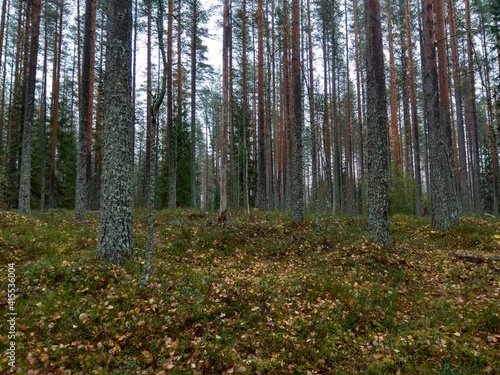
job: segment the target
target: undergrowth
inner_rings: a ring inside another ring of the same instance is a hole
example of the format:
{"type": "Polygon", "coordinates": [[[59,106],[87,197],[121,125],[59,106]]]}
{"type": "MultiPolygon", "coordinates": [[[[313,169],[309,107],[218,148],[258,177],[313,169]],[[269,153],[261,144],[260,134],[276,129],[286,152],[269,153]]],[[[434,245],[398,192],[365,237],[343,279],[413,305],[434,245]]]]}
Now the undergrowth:
{"type": "MultiPolygon", "coordinates": [[[[500,224],[498,220],[465,218],[447,234],[431,230],[428,219],[397,215],[392,218],[391,228],[394,242],[391,249],[381,249],[364,238],[365,219],[358,217],[321,217],[319,237],[315,233],[314,218],[309,218],[304,225],[297,225],[286,214],[252,212],[252,216],[234,215],[224,224],[218,224],[215,212],[175,210],[156,212],[156,241],[153,276],[147,289],[138,288],[144,254],[146,222],[145,211],[135,212],[135,257],[122,267],[104,265],[95,261],[97,217],[94,213],[85,223],[76,223],[70,211],[39,212],[27,218],[10,212],[0,212],[0,257],[3,265],[15,263],[17,296],[16,303],[16,368],[8,367],[7,349],[9,341],[3,322],[0,334],[0,372],[30,374],[285,374],[500,374],[500,224]]],[[[0,274],[2,311],[7,311],[7,267],[0,274]]]]}

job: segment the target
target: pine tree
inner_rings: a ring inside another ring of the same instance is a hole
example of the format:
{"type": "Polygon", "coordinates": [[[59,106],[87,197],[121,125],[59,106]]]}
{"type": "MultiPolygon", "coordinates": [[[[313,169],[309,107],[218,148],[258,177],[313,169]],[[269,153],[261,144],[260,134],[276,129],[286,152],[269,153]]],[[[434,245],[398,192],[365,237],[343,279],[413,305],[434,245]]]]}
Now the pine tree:
{"type": "Polygon", "coordinates": [[[39,43],[40,17],[41,15],[41,0],[33,0],[31,27],[31,36],[29,54],[29,62],[28,81],[26,95],[26,103],[24,116],[24,120],[22,144],[22,151],[20,177],[19,202],[19,213],[24,214],[29,214],[31,209],[30,205],[31,191],[30,193],[31,183],[31,161],[32,153],[33,131],[34,109],[37,62],[39,43]]]}
{"type": "Polygon", "coordinates": [[[106,5],[107,9],[107,33],[106,72],[104,88],[104,112],[102,182],[102,186],[97,253],[97,259],[108,263],[121,264],[126,259],[132,257],[133,249],[132,209],[133,204],[132,189],[133,163],[132,135],[133,127],[133,120],[131,96],[131,30],[132,26],[131,17],[132,0],[109,0],[106,5]]]}
{"type": "Polygon", "coordinates": [[[367,233],[370,239],[381,246],[389,247],[391,243],[390,237],[389,220],[388,175],[388,151],[387,134],[386,93],[381,24],[380,15],[380,0],[365,0],[366,30],[366,40],[367,52],[366,56],[367,74],[367,114],[366,118],[367,126],[367,141],[368,193],[368,222],[367,233]]]}

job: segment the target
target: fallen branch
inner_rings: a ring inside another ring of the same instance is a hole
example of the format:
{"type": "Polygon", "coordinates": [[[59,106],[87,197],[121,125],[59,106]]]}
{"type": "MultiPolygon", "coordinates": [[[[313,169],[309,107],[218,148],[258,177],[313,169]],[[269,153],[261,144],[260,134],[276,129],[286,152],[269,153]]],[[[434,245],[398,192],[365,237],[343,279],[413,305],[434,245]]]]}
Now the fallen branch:
{"type": "Polygon", "coordinates": [[[495,261],[500,261],[500,257],[488,257],[488,258],[477,256],[467,255],[457,254],[455,253],[450,255],[457,258],[463,260],[478,264],[495,261]]]}

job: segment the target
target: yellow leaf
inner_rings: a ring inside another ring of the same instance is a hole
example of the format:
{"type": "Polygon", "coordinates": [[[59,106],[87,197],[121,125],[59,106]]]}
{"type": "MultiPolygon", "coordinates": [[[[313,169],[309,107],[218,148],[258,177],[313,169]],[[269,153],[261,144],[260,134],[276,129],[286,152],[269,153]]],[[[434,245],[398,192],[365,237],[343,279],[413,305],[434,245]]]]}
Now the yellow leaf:
{"type": "Polygon", "coordinates": [[[47,353],[42,353],[40,356],[40,358],[41,362],[45,362],[47,361],[49,357],[47,353]]]}
{"type": "Polygon", "coordinates": [[[147,363],[151,363],[153,362],[153,358],[152,354],[149,351],[145,350],[140,353],[144,356],[146,364],[147,363]]]}

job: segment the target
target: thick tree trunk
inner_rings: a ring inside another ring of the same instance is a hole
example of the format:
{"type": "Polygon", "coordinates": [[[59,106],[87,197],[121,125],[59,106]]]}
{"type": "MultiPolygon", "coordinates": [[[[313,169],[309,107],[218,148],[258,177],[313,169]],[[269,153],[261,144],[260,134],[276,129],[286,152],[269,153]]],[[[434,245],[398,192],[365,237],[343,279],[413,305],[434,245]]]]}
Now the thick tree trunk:
{"type": "Polygon", "coordinates": [[[391,245],[389,221],[388,174],[388,140],[387,133],[386,92],[381,24],[380,15],[380,0],[365,0],[366,28],[366,37],[367,53],[366,57],[367,69],[367,100],[368,104],[367,111],[367,154],[371,157],[367,158],[368,176],[368,221],[367,234],[370,239],[381,246],[387,247],[391,245]]]}
{"type": "Polygon", "coordinates": [[[132,217],[133,195],[132,188],[133,166],[133,151],[132,147],[133,119],[131,93],[131,30],[132,26],[131,17],[132,0],[109,0],[106,5],[107,9],[107,39],[106,62],[106,75],[104,87],[104,112],[103,147],[104,153],[102,169],[102,189],[97,250],[97,259],[108,263],[121,264],[133,255],[133,238],[132,217]]]}
{"type": "Polygon", "coordinates": [[[34,113],[34,105],[36,82],[37,59],[39,44],[40,14],[41,15],[41,0],[33,0],[32,16],[31,23],[31,38],[30,43],[28,81],[27,85],[23,132],[21,165],[20,176],[19,203],[19,214],[30,214],[30,209],[31,167],[33,127],[34,113]]]}
{"type": "Polygon", "coordinates": [[[423,38],[422,43],[424,65],[423,85],[425,100],[425,114],[428,126],[428,138],[430,178],[431,218],[433,228],[441,230],[449,230],[451,226],[458,218],[454,216],[453,207],[450,207],[449,193],[454,194],[449,185],[453,184],[451,165],[452,156],[449,152],[443,119],[440,113],[440,105],[438,75],[434,28],[434,21],[433,0],[423,0],[423,38]]]}

